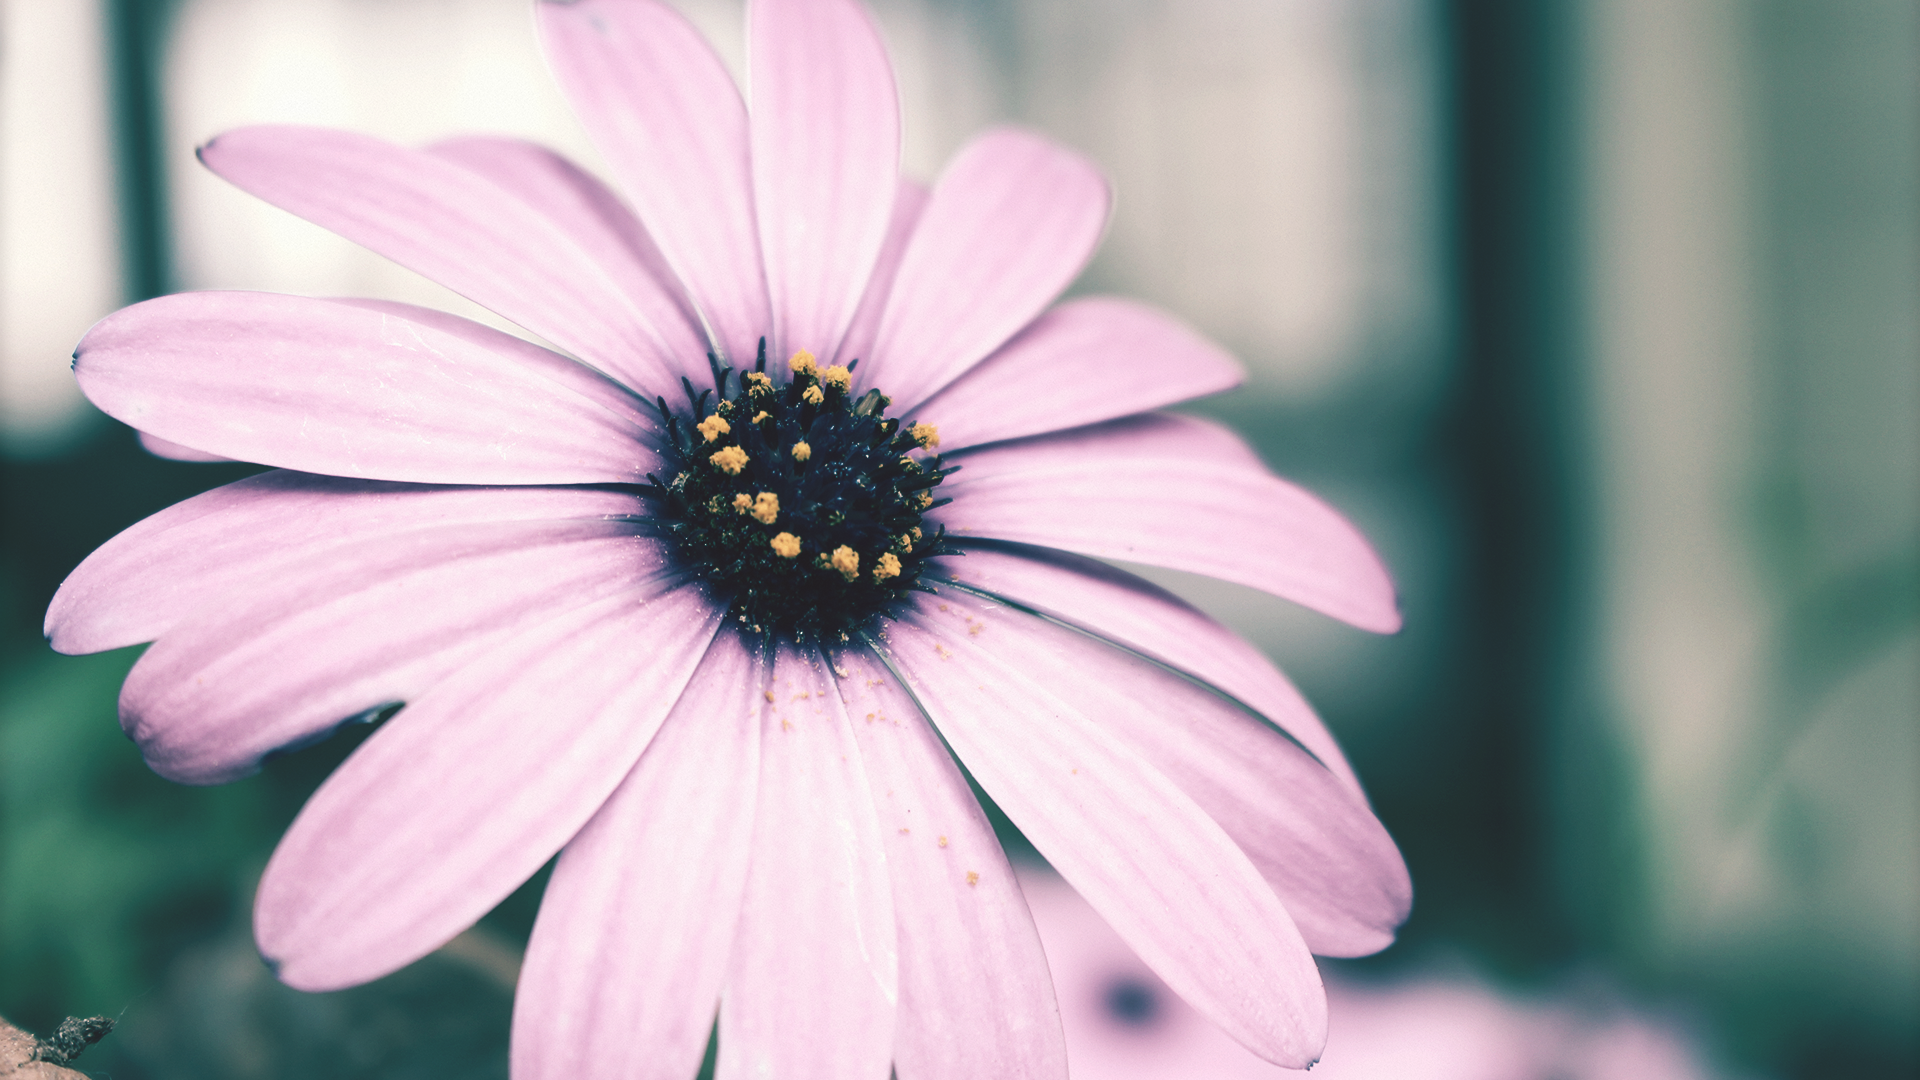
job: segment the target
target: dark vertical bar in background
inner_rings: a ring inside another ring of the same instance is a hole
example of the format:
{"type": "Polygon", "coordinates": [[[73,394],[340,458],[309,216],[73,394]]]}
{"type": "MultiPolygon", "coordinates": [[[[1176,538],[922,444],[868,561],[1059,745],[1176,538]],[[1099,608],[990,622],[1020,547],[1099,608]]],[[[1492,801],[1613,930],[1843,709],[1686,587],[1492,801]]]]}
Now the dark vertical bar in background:
{"type": "Polygon", "coordinates": [[[165,30],[173,10],[173,0],[108,0],[105,8],[115,152],[126,298],[130,303],[166,293],[172,289],[172,256],[168,218],[163,118],[160,79],[165,30]]]}
{"type": "Polygon", "coordinates": [[[1579,346],[1577,44],[1572,6],[1517,0],[1453,0],[1447,7],[1452,73],[1452,240],[1457,337],[1455,380],[1443,442],[1464,519],[1461,659],[1468,673],[1461,697],[1459,779],[1455,826],[1471,833],[1450,873],[1461,899],[1474,895],[1484,910],[1465,916],[1494,959],[1526,972],[1567,959],[1573,943],[1562,891],[1554,886],[1557,730],[1580,687],[1583,547],[1578,521],[1584,504],[1579,346]]]}

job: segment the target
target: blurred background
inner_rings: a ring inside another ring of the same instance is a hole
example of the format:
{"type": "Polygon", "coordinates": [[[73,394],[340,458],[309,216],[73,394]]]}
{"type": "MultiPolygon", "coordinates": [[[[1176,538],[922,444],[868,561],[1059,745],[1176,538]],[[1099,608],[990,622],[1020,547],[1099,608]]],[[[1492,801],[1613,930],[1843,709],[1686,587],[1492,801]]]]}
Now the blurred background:
{"type": "MultiPolygon", "coordinates": [[[[1407,630],[1377,639],[1243,589],[1154,574],[1243,631],[1295,677],[1343,741],[1415,874],[1417,907],[1398,944],[1377,958],[1327,966],[1355,986],[1459,972],[1518,1002],[1600,993],[1684,1031],[1706,1069],[1731,1077],[1909,1077],[1920,1074],[1920,10],[1914,0],[874,0],[906,100],[908,169],[928,179],[971,131],[998,120],[1030,123],[1096,157],[1116,180],[1119,207],[1103,252],[1076,289],[1139,294],[1174,310],[1235,350],[1253,372],[1246,390],[1196,407],[1239,426],[1274,468],[1325,495],[1375,538],[1403,588],[1407,630]]],[[[42,1033],[67,1014],[118,1014],[123,1027],[80,1063],[111,1077],[503,1076],[512,979],[538,897],[538,879],[444,951],[371,987],[307,996],[274,984],[250,946],[252,886],[282,828],[356,737],[344,734],[223,789],[178,788],[149,774],[115,723],[116,689],[138,650],[79,659],[50,654],[38,626],[58,581],[99,542],[160,507],[251,470],[158,461],[77,395],[67,357],[91,322],[122,304],[170,291],[214,287],[399,297],[497,321],[441,289],[231,189],[196,166],[193,147],[228,126],[267,121],[333,124],[415,142],[472,130],[528,134],[598,166],[539,58],[526,0],[0,0],[0,1005],[0,1014],[42,1033]]],[[[741,11],[733,0],[683,4],[738,67],[741,11]]]]}

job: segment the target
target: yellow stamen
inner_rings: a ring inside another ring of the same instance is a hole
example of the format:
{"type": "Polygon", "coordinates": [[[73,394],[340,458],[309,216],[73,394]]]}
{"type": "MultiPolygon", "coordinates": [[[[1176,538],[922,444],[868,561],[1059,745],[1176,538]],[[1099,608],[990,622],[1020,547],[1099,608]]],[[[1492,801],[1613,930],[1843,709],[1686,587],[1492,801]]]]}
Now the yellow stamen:
{"type": "Polygon", "coordinates": [[[918,508],[923,510],[931,507],[934,501],[932,496],[924,492],[917,496],[916,501],[918,508]]]}
{"type": "Polygon", "coordinates": [[[939,446],[940,438],[936,425],[925,423],[916,423],[911,428],[910,435],[917,444],[924,448],[929,448],[939,446]]]}
{"type": "Polygon", "coordinates": [[[731,426],[728,421],[716,413],[707,417],[697,425],[697,429],[702,435],[705,441],[710,442],[715,441],[718,437],[731,431],[731,426]]]}
{"type": "MultiPolygon", "coordinates": [[[[762,524],[772,524],[777,519],[779,510],[779,501],[776,494],[768,492],[761,492],[753,499],[752,512],[753,517],[762,524]]],[[[736,503],[745,499],[745,495],[736,496],[736,503]]]]}
{"type": "Polygon", "coordinates": [[[717,514],[721,512],[725,505],[721,497],[716,495],[708,500],[707,506],[710,513],[717,514]]]}
{"type": "Polygon", "coordinates": [[[750,394],[759,395],[770,393],[773,388],[771,378],[763,373],[758,372],[746,373],[745,380],[746,386],[750,394]]]}
{"type": "Polygon", "coordinates": [[[850,387],[851,381],[850,369],[844,366],[836,365],[824,369],[820,374],[821,381],[830,386],[834,386],[844,391],[850,387]]]}
{"type": "Polygon", "coordinates": [[[741,492],[733,497],[731,504],[735,511],[740,514],[747,514],[753,508],[753,498],[741,492]]]}
{"type": "Polygon", "coordinates": [[[760,410],[754,416],[751,421],[755,426],[765,421],[770,415],[766,410],[760,410]]]}
{"type": "Polygon", "coordinates": [[[796,352],[790,357],[789,364],[792,371],[798,376],[815,376],[818,372],[815,355],[804,349],[796,352]]]}
{"type": "Polygon", "coordinates": [[[798,556],[801,550],[801,542],[795,535],[787,532],[782,532],[771,538],[770,545],[775,554],[781,557],[790,559],[798,556]]]}
{"type": "Polygon", "coordinates": [[[811,449],[809,444],[804,441],[795,442],[791,452],[793,457],[796,461],[804,462],[809,460],[811,455],[811,449]]]}
{"type": "Polygon", "coordinates": [[[749,458],[745,450],[737,446],[728,446],[712,454],[709,460],[714,467],[729,475],[738,475],[744,468],[749,458]]]}
{"type": "Polygon", "coordinates": [[[917,525],[910,530],[908,535],[915,541],[920,540],[923,536],[922,530],[917,525]]]}
{"type": "Polygon", "coordinates": [[[832,568],[840,572],[844,579],[850,583],[858,578],[859,554],[846,545],[841,545],[832,552],[830,559],[830,564],[832,568]]]}
{"type": "Polygon", "coordinates": [[[884,553],[879,558],[873,574],[876,581],[883,581],[898,576],[901,572],[901,566],[898,558],[893,553],[884,553]]]}
{"type": "Polygon", "coordinates": [[[909,553],[913,550],[913,542],[912,537],[907,534],[902,534],[895,538],[895,549],[902,554],[909,553]]]}
{"type": "Polygon", "coordinates": [[[818,405],[824,401],[824,393],[818,385],[807,386],[802,395],[803,400],[809,404],[818,405]]]}

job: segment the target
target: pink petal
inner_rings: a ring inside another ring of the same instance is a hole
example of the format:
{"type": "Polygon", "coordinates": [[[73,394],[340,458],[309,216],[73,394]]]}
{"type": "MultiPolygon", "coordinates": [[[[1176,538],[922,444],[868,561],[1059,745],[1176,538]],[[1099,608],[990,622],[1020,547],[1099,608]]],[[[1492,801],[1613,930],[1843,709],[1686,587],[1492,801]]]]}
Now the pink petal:
{"type": "Polygon", "coordinates": [[[557,484],[636,481],[659,465],[630,395],[608,380],[588,378],[578,364],[512,337],[462,320],[462,333],[361,304],[258,293],[211,292],[169,295],[120,310],[94,326],[76,350],[76,374],[83,392],[103,411],[140,429],[199,450],[243,460],[332,475],[431,483],[557,484]]]}
{"type": "Polygon", "coordinates": [[[138,439],[143,449],[155,456],[172,460],[195,463],[206,463],[230,461],[230,459],[201,451],[162,439],[144,432],[138,432],[138,439]]]}
{"type": "Polygon", "coordinates": [[[439,155],[351,132],[288,126],[258,126],[226,132],[199,149],[200,161],[234,185],[410,268],[525,327],[610,373],[658,393],[673,389],[685,364],[702,371],[700,341],[675,325],[660,286],[631,258],[618,258],[611,244],[591,236],[600,226],[578,204],[592,196],[568,185],[570,167],[560,163],[533,191],[513,190],[439,155]]]}
{"type": "Polygon", "coordinates": [[[909,241],[930,195],[926,186],[909,179],[902,179],[897,186],[887,235],[877,257],[859,304],[841,341],[835,362],[844,365],[870,356],[887,299],[890,294],[909,241]]]}
{"type": "Polygon", "coordinates": [[[645,505],[632,493],[594,488],[439,487],[344,479],[276,470],[243,479],[178,503],[128,528],[89,555],[62,584],[49,607],[44,628],[55,650],[70,654],[97,652],[156,639],[195,609],[222,595],[272,586],[288,569],[327,549],[349,546],[415,529],[473,523],[643,515],[645,505]]]}
{"type": "Polygon", "coordinates": [[[665,724],[616,792],[564,850],[546,889],[516,992],[511,1072],[522,1080],[561,1080],[593,1075],[684,1080],[697,1072],[714,1023],[748,866],[759,765],[764,676],[755,655],[725,631],[717,637],[665,724]]]}
{"type": "Polygon", "coordinates": [[[934,563],[939,573],[962,585],[1031,608],[1168,665],[1236,699],[1297,740],[1358,795],[1362,791],[1359,780],[1328,729],[1298,691],[1264,655],[1239,636],[1166,591],[1129,573],[1071,553],[1018,545],[986,546],[969,544],[964,558],[934,563]]]}
{"type": "Polygon", "coordinates": [[[1211,690],[1071,629],[947,589],[940,592],[952,611],[937,616],[997,656],[1019,659],[1027,674],[1129,746],[1181,788],[1245,852],[1280,899],[1313,953],[1335,956],[1364,956],[1386,947],[1409,912],[1412,890],[1400,852],[1362,798],[1298,745],[1211,690]]]}
{"type": "MultiPolygon", "coordinates": [[[[455,163],[483,177],[543,214],[586,252],[594,269],[606,276],[660,341],[658,354],[594,357],[595,364],[644,391],[651,372],[664,366],[671,375],[685,374],[699,381],[710,376],[705,354],[708,346],[696,312],[664,258],[638,218],[604,182],[556,152],[528,141],[504,137],[466,136],[427,146],[428,153],[455,163]]],[[[652,387],[655,393],[671,392],[673,384],[652,387]]]]}
{"type": "Polygon", "coordinates": [[[503,643],[405,709],[357,750],[314,794],[281,841],[262,878],[255,904],[255,933],[262,952],[283,982],[303,990],[337,989],[380,977],[424,955],[475,921],[539,868],[598,810],[632,767],[679,696],[712,637],[720,612],[695,588],[651,596],[639,592],[615,596],[503,643]]]}
{"type": "Polygon", "coordinates": [[[688,290],[722,351],[737,363],[750,361],[769,324],[769,306],[754,209],[747,112],[735,85],[717,56],[685,18],[659,0],[578,0],[537,5],[547,56],[563,89],[651,235],[688,290]]]}
{"type": "Polygon", "coordinates": [[[1187,417],[1152,415],[966,452],[952,459],[963,466],[939,491],[954,502],[936,513],[939,522],[960,536],[1011,540],[1200,573],[1259,588],[1368,630],[1393,633],[1401,624],[1391,578],[1365,538],[1344,517],[1306,491],[1267,473],[1241,441],[1216,425],[1187,417]]]}
{"type": "Polygon", "coordinates": [[[862,650],[837,657],[834,664],[847,674],[838,683],[870,782],[886,846],[899,932],[900,1007],[894,1063],[901,1080],[1066,1077],[1065,1046],[1045,955],[1008,861],[972,792],[942,743],[887,668],[862,650]]]}
{"type": "Polygon", "coordinates": [[[864,385],[881,387],[905,413],[999,347],[1036,316],[1074,279],[1094,252],[1107,219],[1111,196],[1105,180],[1089,161],[1032,133],[1000,128],[978,136],[947,167],[913,233],[882,319],[872,357],[859,370],[864,385]]]}
{"type": "Polygon", "coordinates": [[[1232,388],[1240,383],[1244,372],[1230,355],[1180,322],[1155,309],[1116,297],[1090,297],[1066,302],[1043,314],[1010,342],[914,410],[916,420],[937,425],[945,450],[1044,433],[1119,418],[1232,388]]]}
{"type": "Polygon", "coordinates": [[[891,66],[873,22],[857,0],[756,0],[748,5],[748,45],[752,162],[755,199],[773,317],[770,352],[780,359],[801,348],[831,358],[858,303],[888,229],[899,166],[900,109],[891,66]]]}
{"type": "Polygon", "coordinates": [[[1087,898],[1169,986],[1249,1049],[1274,1062],[1302,1068],[1317,1057],[1326,1039],[1326,1002],[1312,957],[1284,907],[1225,831],[1169,779],[1109,730],[1048,689],[1094,677],[1048,671],[1048,683],[1027,675],[1033,657],[1006,663],[993,643],[998,614],[949,590],[893,625],[883,651],[962,762],[1055,868],[1087,898]],[[970,630],[973,623],[986,624],[977,638],[970,630]]]}
{"type": "Polygon", "coordinates": [[[629,522],[532,522],[419,529],[323,550],[196,610],[144,654],[123,685],[120,708],[123,725],[157,773],[187,783],[221,783],[252,771],[267,752],[308,741],[358,713],[394,702],[411,701],[502,637],[663,573],[665,556],[655,542],[636,537],[629,522]]]}
{"type": "Polygon", "coordinates": [[[834,675],[816,653],[781,648],[767,691],[772,697],[765,719],[752,857],[730,970],[721,1004],[717,1080],[777,1076],[886,1080],[890,1070],[898,995],[894,908],[874,806],[844,707],[833,687],[834,675]]]}

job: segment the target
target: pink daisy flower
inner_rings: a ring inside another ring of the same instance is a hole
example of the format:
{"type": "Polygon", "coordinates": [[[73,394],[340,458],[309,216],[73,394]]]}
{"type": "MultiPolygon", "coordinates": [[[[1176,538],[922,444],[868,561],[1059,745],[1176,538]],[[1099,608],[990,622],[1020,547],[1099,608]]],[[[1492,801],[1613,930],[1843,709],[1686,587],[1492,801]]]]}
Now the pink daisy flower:
{"type": "Polygon", "coordinates": [[[121,720],[156,772],[187,783],[222,783],[354,720],[388,718],[307,803],[264,872],[254,914],[260,950],[293,987],[339,988],[391,973],[463,930],[558,852],[516,996],[514,1075],[692,1076],[718,1016],[721,1076],[1064,1076],[1066,1051],[1045,959],[1020,889],[956,758],[1170,988],[1257,1055],[1300,1066],[1320,1053],[1327,1009],[1311,954],[1358,955],[1386,946],[1410,904],[1405,868],[1329,734],[1290,685],[1249,645],[1169,595],[1095,558],[1155,563],[1256,586],[1374,631],[1399,625],[1390,579],[1359,532],[1212,423],[1149,411],[1236,384],[1233,360],[1165,314],[1109,297],[1052,304],[1093,253],[1109,211],[1108,185],[1087,161],[1029,132],[995,129],[964,147],[929,192],[897,176],[900,124],[892,71],[871,21],[854,0],[759,0],[749,7],[749,100],[689,24],[656,0],[585,0],[538,7],[552,67],[616,176],[616,191],[547,150],[510,139],[467,138],[414,150],[343,132],[273,127],[236,130],[201,149],[207,166],[247,190],[437,280],[554,344],[556,352],[449,315],[391,302],[218,292],[161,297],[104,319],[75,353],[79,385],[100,408],[177,451],[278,467],[180,504],[125,531],[75,570],[47,615],[54,648],[77,653],[155,641],[126,680],[121,720]]]}

